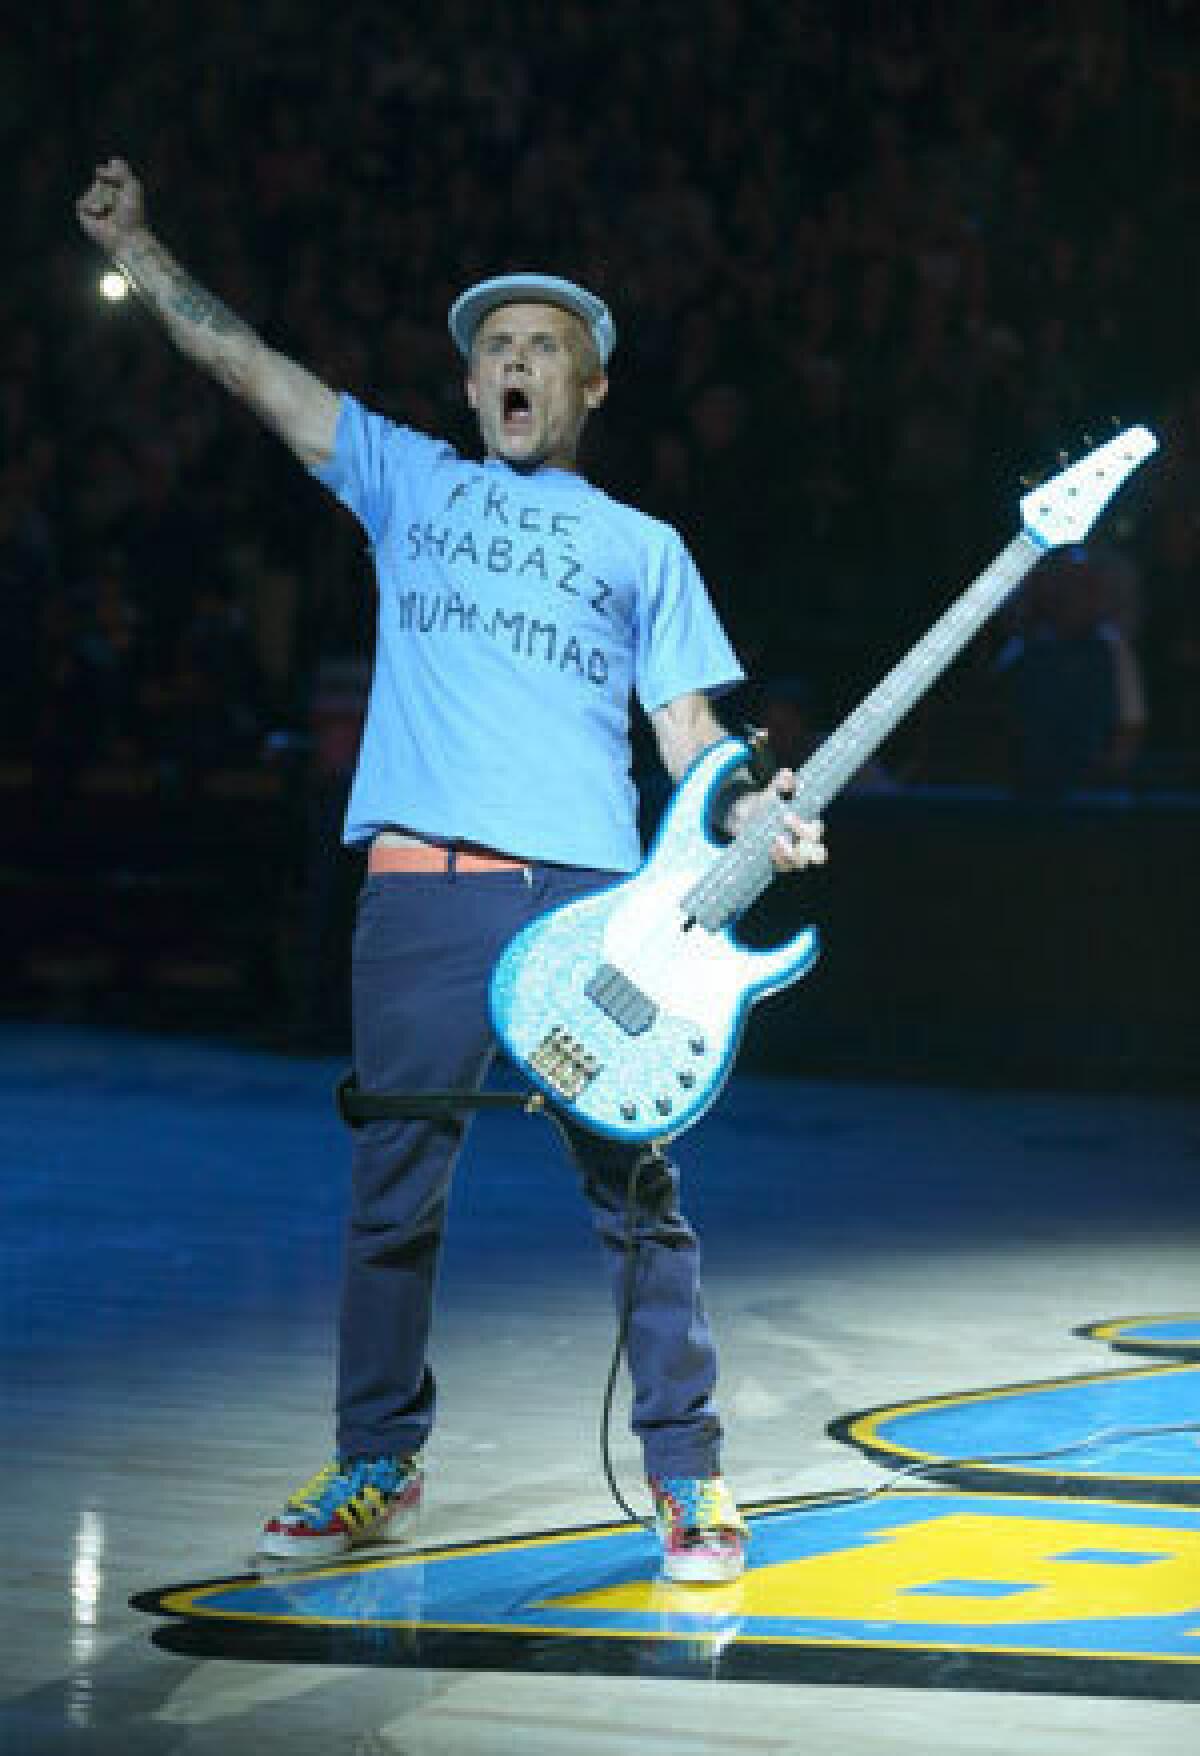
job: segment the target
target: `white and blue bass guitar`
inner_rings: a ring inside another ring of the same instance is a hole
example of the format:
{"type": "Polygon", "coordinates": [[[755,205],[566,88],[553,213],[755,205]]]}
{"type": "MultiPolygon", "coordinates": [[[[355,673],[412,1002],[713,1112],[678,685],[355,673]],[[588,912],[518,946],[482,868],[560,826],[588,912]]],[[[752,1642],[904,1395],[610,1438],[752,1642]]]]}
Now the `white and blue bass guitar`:
{"type": "Polygon", "coordinates": [[[723,843],[712,828],[713,802],[749,753],[738,739],[723,740],[699,757],[676,792],[645,864],[630,879],[541,916],[509,943],[492,974],[491,1010],[498,1037],[516,1065],[559,1110],[596,1133],[630,1143],[662,1143],[688,1128],[711,1106],[729,1077],[750,1005],[806,975],[818,956],[818,935],[812,926],[773,950],[750,949],[735,939],[734,926],[775,877],[769,851],[789,809],[815,819],[1048,550],[1081,541],[1122,483],[1158,446],[1148,429],[1134,426],[1020,499],[1021,531],[910,652],[798,771],[794,799],[771,804],[733,841],[723,843]]]}

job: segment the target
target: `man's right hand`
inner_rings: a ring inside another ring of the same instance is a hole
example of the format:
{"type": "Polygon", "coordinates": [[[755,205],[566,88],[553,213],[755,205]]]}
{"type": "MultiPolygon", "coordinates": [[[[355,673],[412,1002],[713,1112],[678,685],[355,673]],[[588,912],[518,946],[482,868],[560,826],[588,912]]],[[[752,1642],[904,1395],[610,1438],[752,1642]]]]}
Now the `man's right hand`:
{"type": "Polygon", "coordinates": [[[96,167],[92,184],[76,205],[77,218],[85,234],[110,255],[115,255],[146,227],[142,186],[125,160],[115,157],[96,167]]]}

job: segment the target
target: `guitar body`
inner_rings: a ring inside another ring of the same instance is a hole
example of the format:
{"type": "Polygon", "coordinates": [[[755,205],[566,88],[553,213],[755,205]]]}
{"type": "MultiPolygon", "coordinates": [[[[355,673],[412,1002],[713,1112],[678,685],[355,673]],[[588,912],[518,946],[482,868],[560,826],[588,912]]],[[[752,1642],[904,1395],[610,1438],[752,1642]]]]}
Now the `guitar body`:
{"type": "Polygon", "coordinates": [[[693,1124],[711,1106],[729,1077],[750,1005],[805,975],[818,956],[818,935],[812,927],[772,950],[751,950],[737,941],[730,927],[713,931],[691,918],[684,899],[711,866],[719,847],[708,828],[713,800],[728,775],[747,760],[746,746],[731,738],[702,754],[674,795],[647,861],[635,875],[591,896],[546,913],[513,939],[497,963],[491,982],[491,1010],[496,1033],[516,1065],[560,1110],[600,1135],[634,1144],[666,1141],[693,1124]]]}

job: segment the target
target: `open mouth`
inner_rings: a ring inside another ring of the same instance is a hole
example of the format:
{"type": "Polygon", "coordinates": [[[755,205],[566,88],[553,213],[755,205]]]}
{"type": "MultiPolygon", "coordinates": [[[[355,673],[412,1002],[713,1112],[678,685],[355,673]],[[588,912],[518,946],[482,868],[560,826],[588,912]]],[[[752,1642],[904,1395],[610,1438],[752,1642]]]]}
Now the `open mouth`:
{"type": "Polygon", "coordinates": [[[518,432],[527,430],[532,422],[532,409],[529,398],[525,391],[516,387],[508,387],[504,393],[502,409],[504,426],[507,431],[518,432]]]}

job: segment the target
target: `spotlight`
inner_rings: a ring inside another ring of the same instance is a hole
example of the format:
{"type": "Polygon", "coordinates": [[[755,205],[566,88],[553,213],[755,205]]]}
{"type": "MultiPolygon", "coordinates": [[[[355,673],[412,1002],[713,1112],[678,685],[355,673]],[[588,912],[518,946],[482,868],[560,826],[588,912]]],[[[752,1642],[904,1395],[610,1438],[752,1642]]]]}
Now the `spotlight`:
{"type": "Polygon", "coordinates": [[[98,284],[100,295],[106,300],[113,303],[121,301],[127,296],[130,289],[126,277],[119,270],[108,270],[101,276],[98,284]]]}

